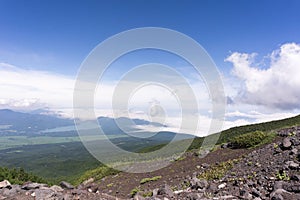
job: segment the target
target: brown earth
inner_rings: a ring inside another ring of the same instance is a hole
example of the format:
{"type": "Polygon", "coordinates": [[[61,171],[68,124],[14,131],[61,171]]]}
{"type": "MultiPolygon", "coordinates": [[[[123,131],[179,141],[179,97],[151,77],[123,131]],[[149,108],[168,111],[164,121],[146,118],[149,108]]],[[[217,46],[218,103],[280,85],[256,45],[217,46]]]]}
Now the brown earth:
{"type": "Polygon", "coordinates": [[[89,186],[92,187],[97,187],[100,192],[109,194],[116,197],[123,198],[131,198],[130,191],[138,186],[140,190],[145,191],[151,191],[156,188],[158,188],[165,184],[167,184],[173,187],[180,187],[183,183],[187,176],[191,176],[195,172],[199,171],[199,169],[208,164],[209,165],[214,164],[218,162],[222,162],[238,158],[245,154],[246,154],[253,150],[243,149],[231,149],[227,148],[225,149],[218,149],[210,153],[204,158],[200,158],[191,152],[186,153],[184,159],[173,162],[172,164],[166,167],[156,171],[148,173],[141,173],[137,174],[129,173],[122,172],[118,174],[113,176],[109,176],[105,178],[101,181],[97,183],[89,186]],[[161,176],[161,179],[143,184],[140,184],[140,181],[144,178],[151,178],[156,176],[161,176]]]}

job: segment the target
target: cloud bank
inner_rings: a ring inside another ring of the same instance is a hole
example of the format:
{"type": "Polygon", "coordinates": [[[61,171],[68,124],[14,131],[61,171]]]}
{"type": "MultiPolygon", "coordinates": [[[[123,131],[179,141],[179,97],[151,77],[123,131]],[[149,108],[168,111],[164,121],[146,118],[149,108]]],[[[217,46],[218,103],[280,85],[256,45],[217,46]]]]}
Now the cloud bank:
{"type": "Polygon", "coordinates": [[[15,66],[4,63],[0,63],[0,108],[6,107],[19,110],[20,109],[26,110],[27,109],[34,109],[44,107],[64,108],[71,107],[71,104],[73,96],[72,92],[73,90],[74,80],[69,77],[61,75],[43,71],[27,70],[19,68],[15,66]]]}
{"type": "MultiPolygon", "coordinates": [[[[235,52],[224,60],[233,64],[232,75],[238,79],[238,82],[233,81],[230,77],[224,86],[226,91],[230,93],[223,129],[252,123],[256,123],[285,118],[294,116],[299,111],[300,105],[300,45],[295,43],[288,43],[282,45],[268,56],[270,63],[266,66],[255,60],[257,53],[252,54],[235,52]]],[[[75,77],[70,77],[43,71],[27,70],[4,63],[0,63],[0,109],[5,108],[17,110],[30,110],[48,107],[52,110],[63,111],[68,117],[72,117],[73,93],[75,81],[75,77]]],[[[129,117],[149,120],[149,113],[151,106],[161,106],[163,110],[167,114],[165,122],[167,126],[166,130],[174,131],[178,131],[181,123],[181,116],[176,110],[180,109],[180,104],[174,96],[177,92],[183,90],[180,85],[175,85],[175,89],[171,91],[155,86],[146,86],[132,93],[131,99],[128,100],[128,107],[129,117]]],[[[199,120],[197,131],[198,136],[207,135],[211,120],[210,114],[211,103],[204,82],[194,82],[190,84],[196,96],[199,107],[199,110],[192,113],[191,117],[197,115],[199,120]]],[[[95,95],[95,112],[97,116],[107,116],[114,117],[112,110],[112,99],[117,82],[112,82],[98,84],[95,95]]],[[[143,127],[147,130],[151,131],[151,127],[143,127]]],[[[189,132],[188,126],[184,131],[189,132]]]]}
{"type": "Polygon", "coordinates": [[[255,105],[262,105],[271,108],[278,108],[286,110],[300,109],[300,44],[292,43],[282,44],[278,50],[273,51],[269,57],[270,63],[268,67],[264,69],[255,62],[256,53],[251,54],[235,52],[230,55],[225,61],[231,62],[233,65],[233,73],[242,83],[241,89],[238,94],[241,94],[234,99],[243,103],[255,105]]]}

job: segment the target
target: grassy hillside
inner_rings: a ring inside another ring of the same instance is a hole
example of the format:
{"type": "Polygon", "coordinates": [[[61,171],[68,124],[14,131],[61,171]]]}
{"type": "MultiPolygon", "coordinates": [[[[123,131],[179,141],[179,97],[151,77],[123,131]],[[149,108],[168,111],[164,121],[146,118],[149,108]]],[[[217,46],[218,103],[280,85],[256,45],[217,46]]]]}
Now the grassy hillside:
{"type": "Polygon", "coordinates": [[[218,144],[222,143],[227,142],[231,139],[239,135],[244,134],[251,132],[258,131],[267,132],[286,127],[290,127],[296,125],[300,125],[300,115],[297,115],[297,116],[280,120],[278,120],[262,123],[255,124],[242,126],[238,127],[231,128],[227,130],[221,132],[221,134],[218,141],[218,144]]]}
{"type": "MultiPolygon", "coordinates": [[[[260,123],[248,125],[243,126],[235,127],[225,130],[220,133],[216,133],[219,134],[219,138],[217,144],[221,144],[224,143],[229,142],[234,138],[241,135],[257,131],[268,132],[287,127],[295,126],[296,125],[300,125],[300,115],[297,115],[297,116],[280,120],[270,121],[271,122],[260,123]]],[[[204,139],[203,137],[199,137],[194,139],[188,150],[190,150],[197,149],[201,147],[204,139]]],[[[144,153],[154,151],[163,147],[166,144],[159,144],[161,145],[150,146],[152,147],[147,147],[141,150],[140,152],[144,153]]],[[[215,134],[207,137],[214,137],[217,135],[215,134]]]]}
{"type": "MultiPolygon", "coordinates": [[[[95,177],[100,179],[107,174],[116,173],[116,171],[111,171],[105,167],[89,154],[89,153],[80,142],[70,142],[68,143],[33,145],[28,145],[20,147],[0,150],[0,166],[6,166],[10,168],[21,167],[28,171],[38,175],[54,183],[57,183],[62,180],[66,180],[76,184],[90,177],[95,177]]],[[[269,132],[282,128],[296,125],[300,125],[300,115],[291,118],[263,123],[231,128],[221,132],[217,145],[230,141],[238,136],[243,135],[247,136],[247,133],[256,131],[269,132]]],[[[150,152],[162,148],[165,144],[158,143],[158,141],[143,141],[135,141],[129,140],[124,143],[124,138],[116,138],[114,142],[119,145],[124,149],[130,149],[136,152],[150,152]]],[[[188,150],[200,148],[204,139],[205,138],[195,138],[188,150]]],[[[178,146],[180,146],[183,141],[178,141],[178,146]]]]}

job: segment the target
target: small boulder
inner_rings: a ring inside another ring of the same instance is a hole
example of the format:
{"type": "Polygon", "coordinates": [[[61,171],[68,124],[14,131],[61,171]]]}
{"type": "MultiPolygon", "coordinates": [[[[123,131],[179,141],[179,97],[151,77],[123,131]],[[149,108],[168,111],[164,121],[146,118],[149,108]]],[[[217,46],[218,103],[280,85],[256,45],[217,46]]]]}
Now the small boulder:
{"type": "Polygon", "coordinates": [[[11,186],[10,182],[7,180],[3,180],[5,181],[1,181],[0,184],[0,189],[3,188],[5,188],[11,186]]]}
{"type": "Polygon", "coordinates": [[[26,183],[21,187],[23,190],[27,190],[38,189],[42,187],[47,187],[47,184],[33,183],[26,183]]]}
{"type": "Polygon", "coordinates": [[[284,184],[284,182],[282,181],[276,181],[273,186],[273,189],[274,191],[278,189],[282,189],[284,184]]]}
{"type": "Polygon", "coordinates": [[[93,183],[94,182],[94,178],[89,178],[91,179],[86,180],[81,184],[86,185],[93,183]]]}
{"type": "Polygon", "coordinates": [[[63,181],[60,183],[60,186],[65,189],[74,189],[74,186],[67,182],[63,181]]]}
{"type": "Polygon", "coordinates": [[[282,144],[283,149],[290,149],[292,145],[292,144],[289,138],[284,138],[282,144]]]}
{"type": "Polygon", "coordinates": [[[218,185],[218,189],[222,189],[226,187],[226,183],[221,183],[223,184],[218,185]]]}
{"type": "Polygon", "coordinates": [[[154,197],[158,195],[159,188],[158,190],[158,188],[154,188],[156,189],[153,189],[152,193],[152,197],[153,195],[154,197]]]}
{"type": "Polygon", "coordinates": [[[170,197],[173,197],[174,196],[173,191],[170,186],[166,184],[167,185],[165,185],[161,188],[159,189],[157,194],[160,195],[166,195],[170,197]]]}
{"type": "Polygon", "coordinates": [[[289,192],[298,193],[300,193],[300,184],[295,184],[289,183],[291,184],[287,184],[287,185],[284,189],[289,192]]]}
{"type": "Polygon", "coordinates": [[[198,200],[203,199],[203,194],[201,193],[190,193],[192,194],[188,194],[187,198],[190,200],[198,200]]]}
{"type": "Polygon", "coordinates": [[[295,161],[287,161],[286,164],[290,169],[298,169],[299,168],[299,164],[294,162],[295,161]]]}
{"type": "Polygon", "coordinates": [[[221,145],[221,148],[228,148],[230,146],[229,143],[225,143],[221,145]]]}
{"type": "Polygon", "coordinates": [[[145,198],[139,194],[137,194],[134,196],[134,200],[144,200],[145,198]]]}
{"type": "Polygon", "coordinates": [[[291,150],[291,154],[297,155],[298,151],[298,149],[294,148],[291,150]]]}
{"type": "Polygon", "coordinates": [[[192,190],[193,189],[206,189],[208,186],[208,182],[206,180],[202,179],[201,180],[195,177],[194,176],[190,182],[192,190]]]}
{"type": "MultiPolygon", "coordinates": [[[[54,200],[59,199],[58,197],[59,195],[52,190],[50,189],[38,189],[36,190],[35,191],[35,199],[38,200],[46,200],[44,199],[50,200],[54,200]]],[[[61,193],[61,197],[62,199],[62,195],[61,193]]]]}
{"type": "Polygon", "coordinates": [[[55,185],[54,185],[49,188],[55,192],[63,192],[63,191],[62,187],[55,185]]]}
{"type": "Polygon", "coordinates": [[[291,176],[291,180],[298,181],[300,181],[300,175],[296,174],[295,174],[291,176]]]}

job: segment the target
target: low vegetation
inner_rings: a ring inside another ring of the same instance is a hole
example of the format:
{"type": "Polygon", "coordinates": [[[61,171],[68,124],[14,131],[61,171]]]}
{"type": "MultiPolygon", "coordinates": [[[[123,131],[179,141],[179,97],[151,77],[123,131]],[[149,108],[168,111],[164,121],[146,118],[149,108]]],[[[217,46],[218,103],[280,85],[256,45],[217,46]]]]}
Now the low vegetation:
{"type": "Polygon", "coordinates": [[[240,135],[248,133],[257,131],[268,132],[283,128],[289,127],[297,125],[300,125],[300,115],[297,116],[280,120],[278,120],[262,123],[247,125],[243,126],[235,127],[222,131],[219,138],[218,144],[224,143],[227,142],[233,138],[240,135]]]}
{"type": "Polygon", "coordinates": [[[86,171],[75,183],[75,185],[77,185],[90,178],[94,178],[95,181],[99,181],[100,180],[106,176],[110,175],[114,175],[118,173],[118,171],[116,170],[103,165],[95,169],[86,171]]]}
{"type": "Polygon", "coordinates": [[[20,168],[21,169],[12,168],[14,169],[9,169],[4,167],[0,167],[0,181],[7,180],[12,184],[23,184],[23,183],[28,181],[35,182],[43,183],[47,183],[45,180],[37,176],[30,173],[25,172],[24,169],[20,168]]]}
{"type": "MultiPolygon", "coordinates": [[[[18,167],[22,167],[27,171],[31,172],[53,183],[57,184],[62,180],[67,181],[75,185],[91,177],[98,179],[104,178],[104,176],[117,173],[115,170],[103,167],[99,167],[99,161],[92,157],[80,142],[65,142],[67,143],[33,145],[29,145],[1,150],[0,161],[0,166],[4,166],[9,168],[18,167]]],[[[240,139],[239,136],[247,138],[249,133],[257,131],[263,132],[262,137],[266,132],[268,137],[263,137],[264,139],[258,145],[271,141],[275,134],[270,134],[270,132],[280,128],[289,127],[300,124],[300,115],[291,118],[269,122],[238,127],[235,127],[221,132],[217,145],[220,144],[240,139]]],[[[130,140],[124,142],[127,146],[121,146],[125,149],[132,148],[132,144],[137,144],[134,148],[134,152],[138,152],[145,153],[157,150],[165,146],[167,142],[161,141],[160,145],[157,141],[150,143],[138,141],[134,142],[130,140]]],[[[190,151],[198,150],[202,145],[204,138],[195,138],[189,148],[190,151]]],[[[249,139],[248,142],[239,142],[241,146],[248,147],[258,143],[249,139]]],[[[116,143],[123,143],[124,138],[114,139],[116,143]]],[[[177,147],[181,145],[182,141],[177,141],[177,147]]],[[[16,138],[11,137],[6,140],[13,140],[16,138]]]]}
{"type": "Polygon", "coordinates": [[[156,181],[162,178],[162,176],[154,176],[156,177],[148,178],[143,178],[140,182],[140,184],[144,184],[148,182],[155,181],[156,181]]]}
{"type": "MultiPolygon", "coordinates": [[[[210,136],[208,136],[207,140],[211,138],[214,139],[215,136],[219,137],[217,143],[215,143],[220,145],[220,144],[229,142],[235,137],[249,133],[254,133],[252,132],[258,131],[266,133],[277,130],[278,129],[289,127],[297,125],[300,125],[300,115],[297,116],[285,119],[273,121],[262,123],[247,125],[243,126],[235,127],[225,130],[220,133],[214,134],[210,136]]],[[[202,145],[204,140],[204,137],[198,137],[193,140],[189,148],[187,149],[190,151],[195,149],[199,149],[202,145]]],[[[158,144],[160,145],[151,146],[140,150],[139,152],[144,153],[151,152],[161,148],[165,146],[167,144],[158,144]]],[[[265,138],[263,142],[266,143],[271,142],[274,137],[274,134],[268,134],[268,137],[265,138]]]]}
{"type": "Polygon", "coordinates": [[[231,142],[232,146],[236,148],[248,148],[256,146],[262,143],[268,136],[269,135],[261,131],[256,131],[254,132],[253,132],[245,134],[232,138],[230,142],[231,142]]]}
{"type": "Polygon", "coordinates": [[[131,197],[133,197],[138,193],[144,197],[149,197],[153,196],[153,192],[151,191],[145,191],[140,188],[141,187],[134,187],[136,188],[132,189],[130,193],[131,197]]]}
{"type": "Polygon", "coordinates": [[[135,187],[135,188],[131,190],[130,195],[133,197],[139,192],[142,190],[138,187],[135,187]]]}
{"type": "Polygon", "coordinates": [[[200,179],[213,180],[218,180],[224,177],[227,171],[233,168],[234,164],[238,162],[238,160],[236,159],[232,160],[231,160],[217,164],[211,167],[202,173],[198,175],[199,180],[200,179]]]}
{"type": "Polygon", "coordinates": [[[281,170],[276,173],[276,178],[279,180],[283,180],[287,181],[291,179],[290,178],[285,171],[281,170]]]}

